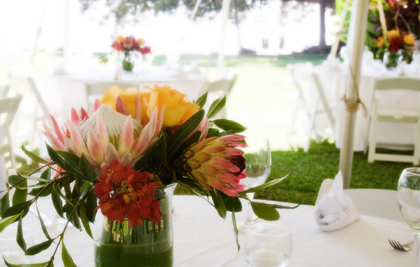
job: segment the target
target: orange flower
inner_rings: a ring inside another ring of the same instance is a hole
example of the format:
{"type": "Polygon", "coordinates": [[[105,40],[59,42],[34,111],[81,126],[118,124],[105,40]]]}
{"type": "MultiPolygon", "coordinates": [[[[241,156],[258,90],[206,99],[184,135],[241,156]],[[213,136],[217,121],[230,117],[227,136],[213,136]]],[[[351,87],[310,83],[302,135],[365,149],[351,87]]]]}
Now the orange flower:
{"type": "Polygon", "coordinates": [[[409,34],[408,34],[404,36],[403,40],[405,44],[409,45],[413,45],[415,40],[413,36],[409,34]]]}
{"type": "Polygon", "coordinates": [[[385,36],[381,36],[379,37],[378,37],[375,43],[376,45],[376,47],[380,48],[384,46],[386,42],[385,38],[383,37],[385,36]]]}
{"type": "Polygon", "coordinates": [[[141,38],[137,40],[138,45],[144,45],[145,43],[144,39],[141,38]]]}
{"type": "Polygon", "coordinates": [[[388,31],[388,34],[389,38],[396,37],[400,35],[398,31],[396,30],[390,30],[392,31],[388,31]]]}
{"type": "Polygon", "coordinates": [[[121,35],[120,34],[117,38],[117,41],[121,43],[125,41],[125,37],[124,37],[121,35]]]}

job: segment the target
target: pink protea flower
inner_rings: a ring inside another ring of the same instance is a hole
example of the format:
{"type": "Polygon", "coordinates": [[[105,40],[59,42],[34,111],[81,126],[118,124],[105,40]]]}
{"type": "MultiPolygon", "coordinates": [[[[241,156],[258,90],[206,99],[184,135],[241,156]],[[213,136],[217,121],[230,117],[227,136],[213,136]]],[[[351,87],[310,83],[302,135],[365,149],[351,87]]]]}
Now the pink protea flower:
{"type": "Polygon", "coordinates": [[[127,37],[123,43],[124,48],[128,50],[130,50],[134,47],[135,47],[137,43],[136,42],[136,41],[133,36],[128,36],[130,37],[127,37]]]}
{"type": "Polygon", "coordinates": [[[239,142],[244,136],[233,134],[225,136],[209,138],[194,144],[186,150],[182,158],[183,163],[183,167],[189,178],[199,183],[205,189],[210,190],[217,189],[229,196],[237,197],[239,192],[243,191],[244,185],[240,184],[240,180],[246,177],[243,172],[245,168],[245,159],[242,151],[235,147],[246,147],[246,144],[239,142]]]}

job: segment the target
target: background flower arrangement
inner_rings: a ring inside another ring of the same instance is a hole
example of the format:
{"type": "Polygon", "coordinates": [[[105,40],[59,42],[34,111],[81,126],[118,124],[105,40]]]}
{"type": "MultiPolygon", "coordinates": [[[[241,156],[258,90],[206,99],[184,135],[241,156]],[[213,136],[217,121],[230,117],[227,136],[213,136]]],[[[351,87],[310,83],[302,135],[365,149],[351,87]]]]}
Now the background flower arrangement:
{"type": "MultiPolygon", "coordinates": [[[[278,179],[245,191],[239,179],[244,178],[245,160],[239,147],[247,146],[243,136],[237,134],[247,129],[234,121],[222,119],[209,121],[224,107],[226,100],[225,96],[212,103],[206,117],[202,107],[206,104],[207,94],[200,97],[195,103],[186,101],[185,96],[172,88],[156,86],[145,92],[138,92],[135,88],[124,91],[117,87],[112,87],[105,92],[101,101],[96,99],[93,112],[82,109],[78,112],[72,108],[71,119],[61,125],[51,116],[52,124],[51,128],[44,123],[45,134],[50,144],[47,148],[50,159],[44,159],[23,148],[24,152],[33,160],[40,163],[39,171],[45,169],[40,177],[26,176],[21,174],[9,176],[9,187],[5,196],[0,200],[0,232],[14,222],[18,222],[17,242],[26,255],[34,255],[47,249],[55,242],[56,248],[50,260],[35,266],[52,266],[58,246],[62,245],[62,259],[66,266],[75,266],[65,247],[63,240],[68,224],[72,223],[77,229],[84,230],[92,238],[92,232],[89,223],[94,223],[97,209],[110,221],[122,223],[128,221],[130,229],[149,220],[157,225],[162,215],[159,199],[162,192],[156,189],[177,183],[200,197],[204,197],[217,211],[222,218],[226,218],[228,211],[232,213],[234,232],[238,234],[234,213],[243,210],[239,198],[248,199],[246,193],[253,193],[279,182],[283,179],[278,179]],[[39,214],[37,203],[38,198],[50,195],[57,214],[68,221],[61,233],[55,237],[50,236],[39,214]],[[23,219],[33,204],[35,204],[42,230],[47,240],[28,248],[22,235],[23,219]],[[12,199],[12,203],[8,203],[11,189],[15,190],[12,199]],[[28,180],[36,180],[37,184],[28,186],[28,180]],[[216,127],[208,128],[210,122],[216,127]],[[28,201],[28,195],[34,197],[28,201]]],[[[277,209],[282,206],[251,202],[255,215],[266,220],[276,220],[280,217],[277,209]]]]}

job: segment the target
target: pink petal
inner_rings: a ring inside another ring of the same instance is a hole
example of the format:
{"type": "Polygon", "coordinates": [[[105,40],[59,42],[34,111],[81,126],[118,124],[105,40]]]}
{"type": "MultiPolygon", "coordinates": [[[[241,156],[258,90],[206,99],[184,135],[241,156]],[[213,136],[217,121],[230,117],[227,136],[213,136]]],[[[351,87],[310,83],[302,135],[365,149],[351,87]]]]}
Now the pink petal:
{"type": "Polygon", "coordinates": [[[140,96],[137,92],[135,100],[135,117],[134,119],[141,123],[142,119],[142,108],[140,96]]]}
{"type": "Polygon", "coordinates": [[[71,138],[77,151],[81,153],[85,154],[85,156],[90,156],[85,144],[82,139],[73,122],[69,121],[68,122],[68,127],[70,132],[71,138]]]}
{"type": "Polygon", "coordinates": [[[55,150],[66,151],[66,149],[63,143],[60,142],[55,136],[49,127],[46,126],[45,122],[45,120],[43,124],[45,131],[45,133],[50,142],[51,145],[55,150]]]}
{"type": "Polygon", "coordinates": [[[113,160],[115,160],[120,161],[120,157],[117,151],[114,146],[110,143],[108,143],[106,147],[105,154],[105,161],[108,166],[113,160]]]}
{"type": "Polygon", "coordinates": [[[101,144],[103,149],[105,150],[109,141],[109,137],[106,126],[101,116],[100,117],[98,113],[97,122],[97,133],[101,144]]]}
{"type": "Polygon", "coordinates": [[[142,154],[146,149],[149,146],[151,138],[152,138],[151,134],[152,126],[150,123],[146,125],[146,126],[141,132],[137,140],[134,145],[133,152],[133,158],[135,158],[142,154]]]}
{"type": "Polygon", "coordinates": [[[66,150],[72,153],[77,155],[77,152],[71,140],[66,136],[64,136],[64,141],[66,148],[66,150]]]}
{"type": "Polygon", "coordinates": [[[245,139],[245,136],[244,136],[237,134],[230,134],[232,135],[228,135],[221,137],[222,140],[227,141],[236,141],[240,140],[245,139]]]}
{"type": "Polygon", "coordinates": [[[50,115],[50,117],[53,123],[56,134],[59,141],[64,144],[63,133],[56,120],[53,116],[50,115]]]}
{"type": "Polygon", "coordinates": [[[77,112],[73,107],[71,110],[71,120],[77,128],[79,126],[80,122],[80,118],[77,112]]]}
{"type": "Polygon", "coordinates": [[[98,100],[100,99],[96,99],[94,103],[94,109],[95,113],[96,111],[101,105],[100,101],[98,100]]]}
{"type": "Polygon", "coordinates": [[[208,164],[210,164],[210,165],[220,169],[228,169],[234,166],[233,165],[229,160],[223,158],[217,157],[213,157],[209,160],[208,164]]]}
{"type": "Polygon", "coordinates": [[[122,113],[120,114],[128,115],[127,109],[125,104],[120,96],[118,96],[117,99],[116,104],[116,108],[117,112],[122,113]]]}
{"type": "Polygon", "coordinates": [[[216,176],[226,183],[231,184],[236,184],[240,182],[239,178],[238,178],[232,174],[227,172],[225,173],[220,173],[216,176]]]}
{"type": "Polygon", "coordinates": [[[118,148],[119,155],[121,156],[131,149],[131,147],[134,141],[133,132],[133,128],[131,120],[131,115],[129,115],[126,120],[124,124],[120,140],[118,148]]]}
{"type": "Polygon", "coordinates": [[[85,109],[81,108],[81,114],[80,118],[81,116],[81,121],[87,120],[89,117],[89,116],[85,109]]]}
{"type": "Polygon", "coordinates": [[[101,163],[103,162],[103,152],[104,152],[101,144],[98,139],[97,135],[90,129],[89,130],[87,140],[87,144],[90,154],[95,161],[100,164],[101,163]]]}
{"type": "Polygon", "coordinates": [[[199,142],[203,141],[206,137],[208,132],[208,118],[204,118],[201,123],[202,124],[201,127],[201,134],[199,140],[199,142]]]}

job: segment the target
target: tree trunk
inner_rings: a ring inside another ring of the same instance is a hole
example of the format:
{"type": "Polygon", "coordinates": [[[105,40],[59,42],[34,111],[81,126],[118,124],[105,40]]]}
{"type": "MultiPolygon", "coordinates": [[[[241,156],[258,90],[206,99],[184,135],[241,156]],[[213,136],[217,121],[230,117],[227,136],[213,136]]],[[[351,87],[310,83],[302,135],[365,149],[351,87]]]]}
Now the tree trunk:
{"type": "Polygon", "coordinates": [[[319,1],[320,9],[320,31],[319,48],[323,49],[326,48],[325,35],[325,19],[326,1],[328,0],[321,0],[319,1]]]}

